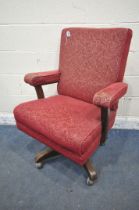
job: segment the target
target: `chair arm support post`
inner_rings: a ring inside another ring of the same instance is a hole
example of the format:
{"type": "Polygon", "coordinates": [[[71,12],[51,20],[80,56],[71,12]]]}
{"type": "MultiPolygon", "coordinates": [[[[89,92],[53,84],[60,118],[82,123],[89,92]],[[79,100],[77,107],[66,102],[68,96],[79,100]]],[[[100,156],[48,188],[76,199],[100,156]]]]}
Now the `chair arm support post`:
{"type": "Polygon", "coordinates": [[[110,110],[109,108],[101,107],[101,116],[102,130],[100,142],[100,145],[103,145],[105,142],[107,137],[108,131],[109,120],[110,110]]]}
{"type": "Polygon", "coordinates": [[[34,86],[35,88],[38,99],[44,98],[44,93],[41,85],[36,85],[38,86],[34,86]]]}

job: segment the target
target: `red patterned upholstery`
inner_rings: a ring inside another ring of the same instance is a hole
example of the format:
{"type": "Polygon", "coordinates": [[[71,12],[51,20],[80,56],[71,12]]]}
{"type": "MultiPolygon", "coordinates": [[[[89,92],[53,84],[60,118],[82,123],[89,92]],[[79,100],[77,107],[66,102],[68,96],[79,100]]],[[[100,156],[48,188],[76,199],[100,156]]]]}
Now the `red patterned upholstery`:
{"type": "Polygon", "coordinates": [[[93,99],[93,103],[99,106],[107,107],[111,108],[113,104],[114,104],[126,93],[127,89],[127,84],[120,82],[116,82],[118,83],[114,83],[110,85],[103,89],[102,89],[96,93],[95,94],[93,99]]]}
{"type": "Polygon", "coordinates": [[[51,147],[52,148],[62,154],[66,157],[67,157],[77,163],[81,165],[83,165],[90,156],[95,152],[99,145],[99,142],[101,135],[100,133],[95,139],[94,138],[92,144],[88,147],[84,154],[80,155],[69,150],[54,142],[50,139],[49,139],[41,134],[33,130],[28,127],[27,127],[21,123],[20,124],[17,120],[17,127],[24,132],[34,138],[45,144],[46,144],[47,141],[47,146],[51,147]]]}
{"type": "Polygon", "coordinates": [[[132,33],[130,29],[122,28],[102,29],[67,28],[63,30],[61,40],[59,71],[42,72],[27,74],[24,81],[34,86],[58,82],[58,91],[59,95],[47,98],[48,99],[41,99],[23,103],[16,107],[14,111],[17,127],[26,133],[78,163],[79,164],[83,165],[86,161],[96,150],[100,142],[102,125],[101,118],[101,106],[110,108],[109,129],[112,127],[115,119],[119,99],[126,93],[127,87],[126,83],[122,83],[132,33]]]}
{"type": "Polygon", "coordinates": [[[29,84],[34,86],[48,84],[54,83],[59,81],[60,76],[60,72],[57,70],[53,71],[41,72],[34,73],[30,73],[25,75],[24,81],[29,84]]]}
{"type": "MultiPolygon", "coordinates": [[[[96,139],[97,136],[101,133],[100,110],[97,106],[66,96],[53,96],[55,97],[50,97],[46,99],[37,100],[24,103],[20,105],[15,108],[14,113],[17,122],[18,122],[32,130],[33,130],[40,134],[49,138],[53,142],[64,148],[77,154],[80,156],[84,154],[93,143],[92,139],[96,139]]],[[[99,138],[96,144],[99,144],[99,138]]],[[[45,143],[47,145],[47,139],[45,143]]]]}
{"type": "MultiPolygon", "coordinates": [[[[86,159],[84,159],[85,154],[89,152],[91,147],[94,152],[100,141],[101,132],[100,109],[96,106],[92,104],[87,103],[83,101],[66,96],[54,96],[46,99],[36,100],[20,104],[15,108],[14,113],[17,124],[19,129],[23,130],[24,132],[28,133],[29,131],[34,133],[33,138],[35,134],[43,136],[43,140],[36,137],[40,141],[52,147],[56,144],[57,146],[62,148],[63,150],[56,149],[64,155],[67,156],[64,150],[74,153],[75,157],[79,155],[79,160],[74,160],[80,164],[84,163],[86,159]]],[[[110,121],[110,127],[113,122],[113,115],[110,121]]]]}
{"type": "Polygon", "coordinates": [[[62,34],[61,43],[61,47],[60,64],[59,68],[61,72],[60,82],[58,86],[59,94],[68,95],[77,98],[81,99],[88,102],[92,102],[93,97],[96,92],[113,83],[118,81],[122,81],[123,76],[130,43],[131,35],[132,33],[130,29],[119,28],[115,29],[96,29],[72,28],[68,28],[63,30],[62,34]]]}

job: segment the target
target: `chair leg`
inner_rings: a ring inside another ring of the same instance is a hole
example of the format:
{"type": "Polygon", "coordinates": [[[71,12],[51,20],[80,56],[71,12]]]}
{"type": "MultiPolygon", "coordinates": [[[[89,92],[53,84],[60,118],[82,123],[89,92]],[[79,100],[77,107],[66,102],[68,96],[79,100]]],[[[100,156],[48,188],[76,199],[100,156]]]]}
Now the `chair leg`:
{"type": "Polygon", "coordinates": [[[87,185],[90,185],[88,186],[93,185],[94,181],[97,179],[97,175],[92,163],[90,159],[88,159],[86,163],[85,162],[84,167],[88,174],[87,183],[87,185]]]}
{"type": "Polygon", "coordinates": [[[36,167],[40,169],[41,168],[43,167],[43,161],[50,158],[55,157],[60,155],[61,154],[57,152],[48,147],[46,149],[42,151],[37,153],[35,157],[35,159],[36,167]]]}

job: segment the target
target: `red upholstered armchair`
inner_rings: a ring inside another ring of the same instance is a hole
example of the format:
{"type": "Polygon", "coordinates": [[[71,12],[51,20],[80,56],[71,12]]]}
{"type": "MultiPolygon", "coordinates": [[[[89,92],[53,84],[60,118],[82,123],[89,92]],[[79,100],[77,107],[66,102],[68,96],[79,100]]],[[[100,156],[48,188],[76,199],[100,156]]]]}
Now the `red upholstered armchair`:
{"type": "Polygon", "coordinates": [[[122,82],[132,34],[131,30],[127,28],[96,29],[96,28],[67,28],[62,31],[60,53],[59,69],[55,71],[42,72],[36,73],[30,73],[25,76],[25,82],[35,87],[37,93],[38,99],[18,105],[14,110],[14,114],[18,128],[29,135],[48,146],[45,151],[38,153],[35,158],[36,166],[41,169],[44,159],[61,154],[84,167],[88,173],[87,183],[91,185],[96,178],[96,173],[91,163],[90,158],[100,145],[104,144],[107,136],[107,132],[112,128],[115,118],[119,100],[127,91],[127,84],[122,82]],[[44,96],[42,85],[44,85],[58,82],[58,95],[46,98],[44,96]]]}

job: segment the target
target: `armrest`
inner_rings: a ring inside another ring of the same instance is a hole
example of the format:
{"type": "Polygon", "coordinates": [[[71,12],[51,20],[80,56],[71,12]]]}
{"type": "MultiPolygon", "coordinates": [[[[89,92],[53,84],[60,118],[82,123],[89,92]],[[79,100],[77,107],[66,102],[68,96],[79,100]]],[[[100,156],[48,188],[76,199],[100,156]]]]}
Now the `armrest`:
{"type": "Polygon", "coordinates": [[[120,82],[116,82],[118,83],[114,83],[97,92],[94,96],[93,99],[93,103],[99,106],[105,107],[107,108],[111,108],[113,104],[114,104],[126,93],[128,86],[126,83],[120,82]]]}
{"type": "Polygon", "coordinates": [[[55,83],[59,81],[60,75],[60,71],[56,70],[54,71],[40,72],[34,73],[30,73],[25,75],[24,80],[27,83],[33,86],[35,86],[47,84],[55,83]]]}

